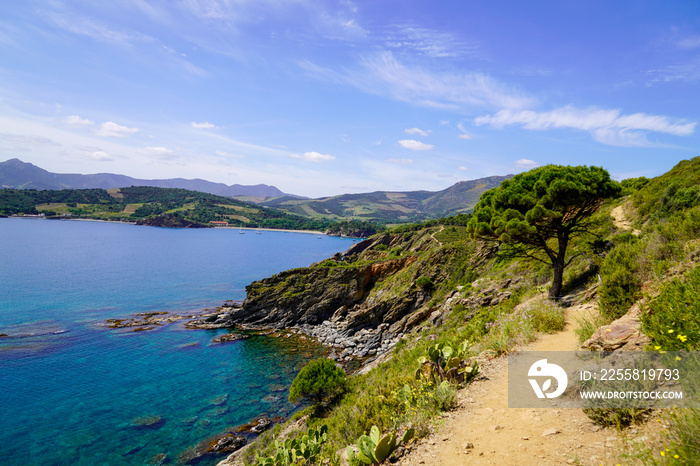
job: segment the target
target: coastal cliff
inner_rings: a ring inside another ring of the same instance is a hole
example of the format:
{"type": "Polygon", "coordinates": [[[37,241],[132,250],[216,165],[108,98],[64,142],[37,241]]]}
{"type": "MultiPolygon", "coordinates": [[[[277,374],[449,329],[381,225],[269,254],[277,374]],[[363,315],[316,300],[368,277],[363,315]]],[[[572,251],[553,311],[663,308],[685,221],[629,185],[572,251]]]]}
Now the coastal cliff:
{"type": "Polygon", "coordinates": [[[434,313],[439,314],[439,306],[444,300],[447,291],[455,291],[451,270],[460,266],[464,269],[462,275],[470,269],[469,262],[479,257],[475,252],[476,244],[466,241],[462,227],[438,225],[431,228],[423,228],[418,231],[377,235],[354,246],[344,253],[306,268],[293,269],[252,283],[246,288],[247,296],[242,305],[224,307],[225,317],[217,321],[217,325],[242,329],[295,329],[335,348],[334,359],[361,358],[386,352],[398,342],[405,334],[434,313]]]}

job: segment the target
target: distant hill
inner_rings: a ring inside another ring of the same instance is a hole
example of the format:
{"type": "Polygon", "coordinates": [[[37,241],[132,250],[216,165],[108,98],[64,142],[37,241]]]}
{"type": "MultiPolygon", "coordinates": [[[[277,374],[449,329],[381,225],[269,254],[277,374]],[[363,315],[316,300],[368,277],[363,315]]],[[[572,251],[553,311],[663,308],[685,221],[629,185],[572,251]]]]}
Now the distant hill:
{"type": "Polygon", "coordinates": [[[285,197],[257,201],[262,205],[288,211],[295,214],[320,219],[349,219],[372,220],[384,223],[397,223],[412,222],[443,217],[471,211],[483,192],[496,186],[513,175],[505,176],[495,176],[460,182],[444,190],[436,192],[424,191],[394,192],[381,191],[358,194],[349,194],[317,199],[302,199],[285,197]]]}
{"type": "Polygon", "coordinates": [[[17,159],[0,162],[0,188],[51,190],[74,189],[110,189],[137,186],[184,189],[228,197],[233,197],[241,201],[269,207],[316,220],[357,220],[384,223],[397,223],[416,222],[470,212],[483,192],[496,186],[513,175],[495,176],[460,182],[446,189],[437,192],[425,191],[410,191],[404,192],[378,191],[370,193],[346,194],[316,199],[309,199],[284,193],[275,187],[262,184],[253,186],[235,184],[230,186],[199,179],[170,179],[150,180],[138,179],[123,175],[106,173],[87,175],[53,173],[17,159]]]}
{"type": "Polygon", "coordinates": [[[167,188],[178,188],[229,197],[240,196],[263,197],[275,197],[286,195],[276,187],[263,184],[249,186],[237,184],[229,185],[198,179],[185,179],[179,178],[150,180],[138,179],[123,175],[107,173],[93,174],[63,174],[53,173],[15,158],[0,163],[0,188],[52,190],[71,189],[87,189],[94,188],[107,189],[134,186],[143,186],[167,188]]]}

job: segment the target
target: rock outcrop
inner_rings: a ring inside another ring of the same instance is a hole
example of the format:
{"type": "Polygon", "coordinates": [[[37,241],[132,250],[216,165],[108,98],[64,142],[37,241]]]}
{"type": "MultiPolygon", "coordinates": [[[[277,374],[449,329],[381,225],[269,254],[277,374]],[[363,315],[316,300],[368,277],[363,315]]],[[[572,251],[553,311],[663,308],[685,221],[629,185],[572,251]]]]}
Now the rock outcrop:
{"type": "Polygon", "coordinates": [[[363,357],[385,351],[399,339],[405,330],[426,317],[425,313],[414,314],[429,298],[429,293],[417,286],[402,296],[386,299],[379,293],[371,294],[372,290],[377,283],[408,267],[417,260],[417,256],[407,256],[399,259],[378,262],[363,266],[341,266],[335,267],[319,266],[285,272],[251,284],[247,288],[247,297],[242,306],[227,313],[228,325],[251,329],[270,328],[277,329],[296,328],[326,344],[340,348],[340,357],[356,356],[363,357]]]}
{"type": "Polygon", "coordinates": [[[509,286],[517,281],[516,277],[492,283],[480,283],[461,294],[460,288],[447,292],[442,281],[450,279],[450,271],[459,268],[466,270],[478,267],[491,252],[473,243],[459,249],[445,244],[436,237],[443,229],[426,229],[415,234],[399,233],[380,235],[354,245],[347,251],[309,267],[290,270],[252,283],[246,287],[247,296],[243,304],[223,306],[219,313],[188,323],[189,328],[229,328],[244,333],[263,330],[289,330],[308,335],[325,344],[335,348],[330,357],[337,360],[369,357],[387,352],[406,334],[428,318],[437,325],[441,324],[454,306],[478,307],[499,302],[510,297],[509,286]],[[480,291],[482,295],[467,302],[467,297],[480,291]]]}
{"type": "Polygon", "coordinates": [[[623,316],[609,324],[598,328],[591,337],[581,345],[581,349],[589,349],[595,351],[608,351],[623,350],[627,351],[632,350],[643,351],[651,342],[650,338],[642,332],[640,318],[641,312],[640,307],[640,303],[637,303],[623,316]]]}

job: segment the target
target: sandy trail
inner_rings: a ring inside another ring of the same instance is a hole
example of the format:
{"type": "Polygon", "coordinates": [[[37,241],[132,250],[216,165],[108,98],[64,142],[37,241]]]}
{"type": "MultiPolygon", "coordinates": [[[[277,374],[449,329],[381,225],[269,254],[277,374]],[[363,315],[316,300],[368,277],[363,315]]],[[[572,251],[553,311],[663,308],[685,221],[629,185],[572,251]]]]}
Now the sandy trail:
{"type": "MultiPolygon", "coordinates": [[[[506,358],[502,357],[488,362],[483,368],[484,378],[472,383],[459,394],[459,409],[447,414],[436,433],[421,441],[412,451],[401,458],[400,465],[433,465],[440,466],[492,464],[501,465],[556,465],[567,464],[598,465],[619,464],[618,454],[623,445],[615,429],[600,429],[579,409],[530,409],[508,408],[508,383],[506,358]],[[553,428],[557,433],[551,434],[553,428]]],[[[556,334],[546,335],[523,349],[534,351],[551,351],[576,350],[578,346],[573,323],[577,314],[590,311],[594,304],[585,304],[566,309],[567,325],[564,331],[556,334]]],[[[632,440],[637,437],[644,442],[643,428],[632,428],[625,434],[632,440]]]]}
{"type": "Polygon", "coordinates": [[[622,205],[620,205],[612,209],[610,213],[614,220],[614,225],[619,228],[625,230],[632,230],[633,235],[639,235],[641,230],[633,229],[631,223],[628,219],[625,213],[624,209],[622,205]]]}

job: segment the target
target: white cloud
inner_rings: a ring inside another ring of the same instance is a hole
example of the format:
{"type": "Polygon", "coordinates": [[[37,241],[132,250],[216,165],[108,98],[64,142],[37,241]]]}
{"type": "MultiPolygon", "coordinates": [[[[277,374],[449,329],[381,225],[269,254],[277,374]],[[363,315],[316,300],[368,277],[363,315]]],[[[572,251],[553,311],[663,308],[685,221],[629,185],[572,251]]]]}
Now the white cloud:
{"type": "Polygon", "coordinates": [[[458,129],[463,133],[459,135],[458,134],[458,138],[468,140],[472,139],[472,136],[465,130],[462,122],[461,122],[457,124],[458,129]]]}
{"type": "Polygon", "coordinates": [[[76,115],[72,115],[74,116],[69,116],[64,119],[64,123],[70,126],[80,128],[86,127],[94,125],[94,122],[87,119],[82,118],[76,115]]]}
{"type": "Polygon", "coordinates": [[[392,27],[386,39],[386,46],[390,48],[403,49],[407,49],[422,55],[437,58],[465,56],[467,55],[474,57],[480,55],[478,46],[465,43],[463,39],[459,36],[442,31],[433,30],[428,28],[405,25],[400,25],[392,27]]]}
{"type": "Polygon", "coordinates": [[[199,129],[212,129],[217,127],[213,124],[208,122],[203,122],[199,123],[195,122],[191,122],[191,126],[194,128],[199,129]]]}
{"type": "Polygon", "coordinates": [[[468,169],[467,167],[463,166],[459,166],[457,169],[457,170],[462,171],[467,171],[468,169]]]}
{"type": "Polygon", "coordinates": [[[131,128],[124,126],[118,124],[110,121],[104,122],[96,132],[96,134],[100,136],[111,137],[126,137],[139,131],[139,128],[131,128]]]}
{"type": "Polygon", "coordinates": [[[403,158],[399,159],[393,158],[391,158],[386,160],[387,162],[397,164],[401,164],[405,165],[414,163],[413,162],[413,160],[408,158],[403,158]]]}
{"type": "Polygon", "coordinates": [[[388,51],[366,58],[362,63],[366,73],[365,77],[356,78],[356,82],[375,93],[389,94],[395,99],[423,106],[457,109],[467,106],[475,107],[523,108],[533,104],[533,99],[524,96],[520,93],[484,74],[476,72],[456,73],[433,72],[419,67],[410,67],[401,63],[388,51]]]}
{"type": "Polygon", "coordinates": [[[539,164],[536,162],[532,160],[523,158],[516,161],[514,164],[518,169],[528,170],[538,166],[539,164]]]}
{"type": "Polygon", "coordinates": [[[399,140],[398,143],[404,148],[416,151],[426,151],[430,150],[435,146],[428,144],[415,140],[399,140]]]}
{"type": "Polygon", "coordinates": [[[327,155],[316,152],[306,152],[302,155],[296,154],[289,154],[290,157],[294,158],[301,159],[312,162],[320,162],[334,160],[337,158],[331,155],[327,155]]]}
{"type": "Polygon", "coordinates": [[[688,49],[692,49],[700,47],[700,36],[692,35],[679,40],[676,43],[679,48],[688,49]]]}
{"type": "Polygon", "coordinates": [[[415,128],[409,128],[404,130],[404,132],[410,135],[415,135],[428,136],[429,132],[426,132],[418,128],[414,127],[415,128]]]}
{"type": "Polygon", "coordinates": [[[177,154],[172,150],[165,147],[160,146],[158,147],[146,147],[139,150],[141,154],[160,159],[165,160],[171,160],[177,158],[177,154]]]}
{"type": "Polygon", "coordinates": [[[366,93],[384,96],[419,106],[455,110],[470,110],[474,107],[485,108],[502,108],[517,109],[533,105],[535,100],[519,91],[482,73],[476,72],[453,73],[433,71],[415,66],[407,66],[398,61],[391,52],[386,51],[363,58],[358,69],[337,71],[319,66],[308,61],[301,61],[297,64],[313,77],[355,87],[366,93]]]}
{"type": "Polygon", "coordinates": [[[239,154],[222,151],[216,151],[215,153],[220,156],[230,158],[244,158],[244,156],[239,154]]]}
{"type": "Polygon", "coordinates": [[[519,125],[526,129],[533,130],[543,130],[559,128],[566,128],[587,131],[599,142],[606,144],[620,146],[648,146],[653,144],[646,140],[646,133],[651,132],[663,133],[678,136],[687,136],[694,132],[696,122],[672,121],[668,116],[651,115],[639,113],[624,116],[619,109],[604,110],[596,109],[588,109],[582,110],[567,106],[547,112],[501,110],[495,114],[479,117],[474,120],[476,125],[483,125],[487,124],[497,128],[501,128],[511,125],[519,125]]]}
{"type": "Polygon", "coordinates": [[[88,157],[93,160],[100,161],[111,161],[115,159],[107,153],[103,151],[95,151],[93,152],[88,154],[88,157]]]}

